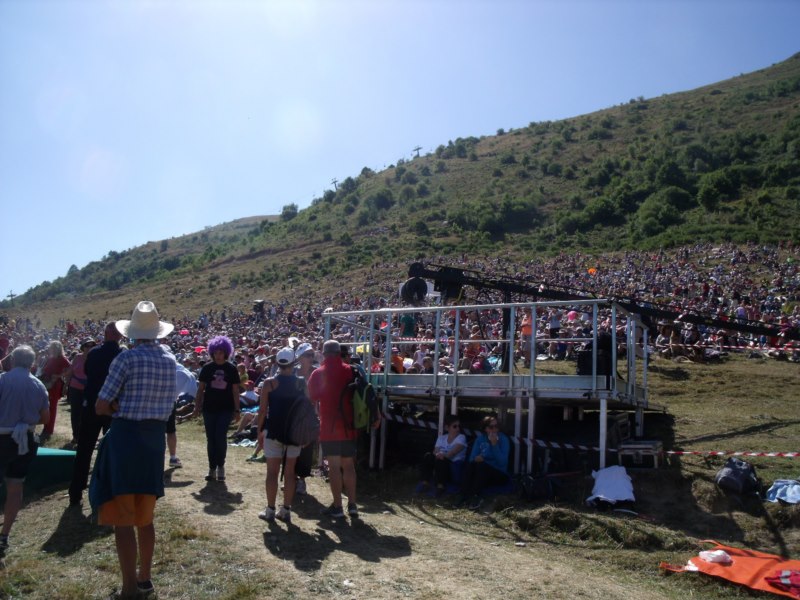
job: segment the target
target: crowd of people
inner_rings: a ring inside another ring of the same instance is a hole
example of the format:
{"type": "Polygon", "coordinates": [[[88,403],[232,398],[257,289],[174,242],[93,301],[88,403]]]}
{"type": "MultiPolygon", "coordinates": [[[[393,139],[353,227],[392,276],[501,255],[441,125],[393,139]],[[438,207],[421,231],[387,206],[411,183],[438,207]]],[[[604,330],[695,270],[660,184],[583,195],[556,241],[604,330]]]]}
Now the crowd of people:
{"type": "Polygon", "coordinates": [[[74,375],[76,360],[81,363],[80,377],[84,386],[79,409],[78,433],[69,445],[78,445],[70,492],[70,505],[79,507],[85,488],[99,525],[113,526],[122,579],[121,591],[112,593],[113,598],[142,598],[155,593],[150,573],[155,546],[154,513],[157,499],[164,495],[164,455],[169,447],[171,467],[182,467],[170,438],[177,416],[179,399],[189,397],[192,416],[203,414],[209,469],[206,481],[224,482],[229,428],[241,418],[239,385],[243,382],[258,390],[256,430],[267,461],[266,508],[258,516],[267,522],[291,521],[291,505],[296,487],[295,464],[303,449],[287,433],[297,402],[318,422],[314,435],[327,462],[332,503],[322,514],[333,519],[344,518],[343,495],[347,497],[347,516],[358,519],[355,460],[357,431],[353,422],[352,399],[345,394],[354,376],[336,339],[320,345],[321,363],[314,369],[315,352],[310,344],[298,344],[297,338],[287,339],[274,356],[276,369],[263,369],[265,360],[253,360],[250,370],[234,364],[234,344],[226,334],[213,337],[202,353],[210,358],[197,370],[198,350],[169,343],[175,325],[161,320],[153,302],[141,301],[130,318],[105,323],[100,341],[85,337],[72,361],[64,356],[62,343],[48,343],[39,369],[34,348],[16,339],[3,362],[4,371],[0,376],[0,475],[5,477],[8,493],[0,542],[0,560],[6,553],[11,528],[22,503],[22,485],[40,444],[47,442],[54,423],[48,391],[53,378],[68,380],[74,375]],[[285,479],[283,505],[276,511],[278,473],[283,466],[285,479]],[[98,446],[94,469],[89,477],[89,464],[101,430],[106,431],[98,446]],[[41,435],[33,435],[38,424],[46,426],[41,435]]]}
{"type": "MultiPolygon", "coordinates": [[[[161,319],[151,302],[139,303],[130,320],[105,321],[66,319],[46,327],[35,317],[0,315],[0,463],[8,486],[7,515],[0,538],[0,554],[7,548],[9,531],[21,501],[21,483],[37,446],[53,436],[60,401],[65,395],[70,407],[70,446],[77,450],[69,501],[77,506],[87,485],[101,522],[114,526],[123,579],[122,597],[151,589],[149,567],[154,539],[151,520],[156,498],[163,494],[164,450],[169,449],[169,466],[178,467],[175,421],[202,415],[207,441],[208,481],[224,481],[229,428],[254,431],[267,464],[266,507],[258,516],[267,521],[290,521],[293,496],[304,491],[314,458],[309,448],[295,446],[282,434],[289,405],[299,396],[307,396],[319,410],[321,451],[327,460],[332,503],[325,513],[331,517],[356,516],[355,434],[341,419],[341,390],[352,375],[347,357],[361,358],[364,367],[403,373],[491,373],[501,368],[507,346],[502,309],[448,311],[438,324],[424,307],[397,313],[391,321],[378,325],[380,336],[368,336],[367,316],[331,322],[326,330],[325,313],[396,306],[397,282],[388,278],[399,265],[376,264],[368,286],[373,293],[343,289],[331,296],[317,296],[309,289],[282,300],[262,301],[247,307],[213,307],[199,315],[161,319]],[[145,450],[136,459],[134,481],[108,466],[131,459],[130,444],[144,444],[145,450]],[[106,432],[99,447],[94,474],[89,483],[91,458],[101,432],[106,432]],[[277,506],[278,470],[284,469],[283,505],[277,506]],[[38,440],[31,435],[36,424],[45,425],[38,440]]],[[[793,247],[744,246],[699,244],[666,252],[627,252],[611,260],[578,253],[516,265],[502,260],[435,258],[430,263],[478,271],[488,278],[511,278],[540,286],[669,307],[684,317],[659,323],[645,350],[662,358],[700,360],[736,349],[797,361],[800,326],[800,249],[793,247]],[[724,323],[761,324],[773,328],[774,335],[738,331],[724,323]],[[714,327],[684,318],[693,314],[716,319],[714,327]]],[[[434,450],[422,466],[423,483],[436,491],[458,480],[464,503],[478,507],[482,488],[508,480],[508,440],[490,416],[469,455],[457,418],[451,414],[434,450]]],[[[591,338],[612,333],[611,313],[602,310],[596,324],[585,304],[521,307],[515,320],[513,368],[528,366],[533,359],[569,360],[591,338]]],[[[625,329],[624,315],[617,319],[618,334],[625,329]]],[[[620,352],[626,352],[623,335],[617,335],[620,352]]],[[[491,292],[484,300],[500,302],[491,292]]]]}

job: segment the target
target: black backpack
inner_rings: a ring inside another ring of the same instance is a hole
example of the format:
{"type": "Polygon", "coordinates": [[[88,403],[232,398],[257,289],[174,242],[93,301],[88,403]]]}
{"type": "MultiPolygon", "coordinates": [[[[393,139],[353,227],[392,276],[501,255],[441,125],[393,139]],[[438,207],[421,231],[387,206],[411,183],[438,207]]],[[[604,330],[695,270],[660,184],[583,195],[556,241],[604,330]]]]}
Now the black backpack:
{"type": "Polygon", "coordinates": [[[754,466],[747,462],[736,457],[730,457],[722,468],[716,474],[714,480],[717,485],[724,490],[738,494],[748,494],[759,493],[761,488],[761,481],[757,476],[754,466]]]}
{"type": "Polygon", "coordinates": [[[283,439],[278,440],[285,444],[303,447],[315,442],[319,438],[320,428],[320,422],[314,407],[306,394],[305,379],[296,377],[297,395],[286,415],[283,439]]]}

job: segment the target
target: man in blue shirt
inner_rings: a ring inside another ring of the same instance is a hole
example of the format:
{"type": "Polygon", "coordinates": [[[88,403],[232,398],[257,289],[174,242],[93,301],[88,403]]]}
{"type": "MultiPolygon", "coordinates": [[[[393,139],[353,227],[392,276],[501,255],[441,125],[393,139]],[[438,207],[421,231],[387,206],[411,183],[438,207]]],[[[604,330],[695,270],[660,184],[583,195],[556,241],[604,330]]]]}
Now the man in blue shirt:
{"type": "Polygon", "coordinates": [[[155,305],[147,300],[137,304],[130,320],[116,321],[116,328],[133,343],[133,348],[118,355],[111,364],[108,375],[96,401],[97,414],[112,416],[111,428],[101,442],[90,486],[89,495],[92,506],[98,510],[98,524],[114,526],[116,546],[122,574],[121,598],[135,598],[139,593],[152,591],[151,568],[155,544],[153,517],[156,499],[164,495],[163,479],[166,425],[176,398],[176,365],[174,356],[159,345],[157,340],[166,336],[174,329],[173,325],[160,321],[155,305]],[[137,553],[139,566],[137,575],[137,553]]]}

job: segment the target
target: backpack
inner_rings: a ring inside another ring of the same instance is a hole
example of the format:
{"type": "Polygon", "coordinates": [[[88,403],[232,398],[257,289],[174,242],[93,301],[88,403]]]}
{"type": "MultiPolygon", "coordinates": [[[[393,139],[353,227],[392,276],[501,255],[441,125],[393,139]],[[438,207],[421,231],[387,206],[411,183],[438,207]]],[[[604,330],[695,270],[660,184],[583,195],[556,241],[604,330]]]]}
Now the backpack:
{"type": "Polygon", "coordinates": [[[758,493],[760,489],[761,483],[756,475],[755,468],[749,463],[736,457],[730,457],[722,468],[716,474],[714,480],[717,485],[724,490],[740,494],[745,494],[758,493]]]}
{"type": "Polygon", "coordinates": [[[305,391],[305,382],[303,378],[296,378],[297,396],[287,412],[283,440],[278,440],[285,444],[303,447],[313,443],[318,439],[320,431],[320,422],[315,410],[305,391]]]}
{"type": "MultiPolygon", "coordinates": [[[[340,409],[344,417],[344,400],[345,394],[348,390],[352,390],[352,399],[353,411],[352,428],[359,430],[365,430],[371,428],[377,428],[380,423],[381,415],[378,405],[377,396],[373,387],[357,368],[350,366],[353,373],[353,379],[343,390],[340,399],[340,409]]],[[[347,424],[348,419],[344,418],[347,424]]]]}

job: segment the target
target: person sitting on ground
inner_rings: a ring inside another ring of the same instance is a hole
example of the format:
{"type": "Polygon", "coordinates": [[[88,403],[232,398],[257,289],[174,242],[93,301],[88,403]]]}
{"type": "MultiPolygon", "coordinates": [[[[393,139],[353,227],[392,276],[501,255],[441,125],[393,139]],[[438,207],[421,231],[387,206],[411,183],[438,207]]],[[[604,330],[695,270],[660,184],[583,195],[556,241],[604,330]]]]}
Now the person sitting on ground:
{"type": "Polygon", "coordinates": [[[245,363],[237,363],[237,370],[239,374],[240,378],[240,385],[244,386],[248,381],[249,377],[245,363]]]}
{"type": "Polygon", "coordinates": [[[499,426],[496,416],[485,416],[481,423],[482,433],[478,435],[473,445],[466,468],[462,488],[462,497],[460,503],[466,503],[471,510],[478,510],[483,502],[479,494],[488,487],[505,484],[509,481],[508,464],[510,449],[510,439],[499,430],[499,426]]]}
{"type": "Polygon", "coordinates": [[[244,383],[245,391],[239,394],[240,400],[240,409],[247,409],[257,407],[259,404],[259,396],[254,387],[254,381],[249,380],[244,383]]]}
{"type": "Polygon", "coordinates": [[[439,496],[449,482],[459,484],[466,456],[467,443],[465,435],[461,432],[459,419],[457,415],[446,415],[444,421],[444,433],[438,436],[432,453],[426,454],[420,467],[420,483],[417,487],[417,491],[426,491],[432,481],[439,496]]]}

